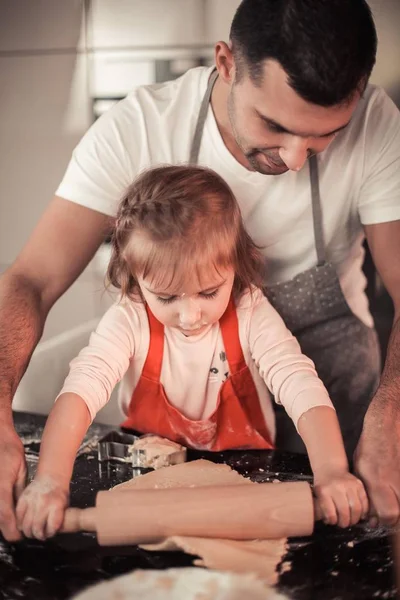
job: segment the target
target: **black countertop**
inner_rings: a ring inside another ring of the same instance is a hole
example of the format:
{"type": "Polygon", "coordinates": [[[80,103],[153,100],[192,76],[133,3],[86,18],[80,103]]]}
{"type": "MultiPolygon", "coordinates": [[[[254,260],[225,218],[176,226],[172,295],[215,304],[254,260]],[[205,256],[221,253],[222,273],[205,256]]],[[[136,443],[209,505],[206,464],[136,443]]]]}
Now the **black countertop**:
{"type": "MultiPolygon", "coordinates": [[[[0,600],[11,600],[25,598],[31,600],[65,600],[90,584],[139,568],[161,569],[179,566],[190,566],[193,558],[182,553],[152,553],[133,547],[100,548],[92,534],[71,534],[58,536],[45,542],[27,540],[11,545],[0,538],[0,600]]],[[[344,530],[318,524],[311,538],[294,538],[289,540],[289,550],[279,568],[278,590],[297,600],[363,600],[379,598],[396,598],[391,540],[384,529],[372,530],[363,525],[344,530]]],[[[234,451],[221,453],[189,452],[189,460],[202,457],[219,462],[225,462],[242,474],[258,482],[276,479],[283,481],[306,480],[311,481],[309,465],[306,457],[273,451],[255,451],[247,452],[234,451]]],[[[130,466],[97,462],[96,441],[111,428],[93,424],[85,438],[87,445],[83,447],[76,461],[71,488],[71,502],[73,506],[86,507],[94,504],[95,494],[131,477],[130,466]]],[[[25,445],[30,475],[34,472],[44,420],[41,416],[15,412],[16,427],[25,445]]]]}

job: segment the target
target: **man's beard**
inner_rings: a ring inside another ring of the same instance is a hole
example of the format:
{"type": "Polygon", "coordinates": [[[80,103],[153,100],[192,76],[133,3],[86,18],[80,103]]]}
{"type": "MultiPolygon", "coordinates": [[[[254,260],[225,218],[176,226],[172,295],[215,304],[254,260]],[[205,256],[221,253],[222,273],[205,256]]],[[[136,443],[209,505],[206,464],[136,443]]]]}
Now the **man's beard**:
{"type": "Polygon", "coordinates": [[[249,163],[254,170],[265,175],[281,175],[289,170],[287,166],[280,158],[276,150],[272,148],[264,148],[262,149],[253,149],[250,151],[244,153],[249,163]]]}
{"type": "Polygon", "coordinates": [[[231,91],[228,97],[228,117],[235,142],[247,160],[252,169],[255,171],[265,175],[277,175],[282,174],[288,171],[288,167],[286,165],[280,158],[279,153],[277,148],[249,148],[237,131],[235,124],[234,99],[231,91]]]}

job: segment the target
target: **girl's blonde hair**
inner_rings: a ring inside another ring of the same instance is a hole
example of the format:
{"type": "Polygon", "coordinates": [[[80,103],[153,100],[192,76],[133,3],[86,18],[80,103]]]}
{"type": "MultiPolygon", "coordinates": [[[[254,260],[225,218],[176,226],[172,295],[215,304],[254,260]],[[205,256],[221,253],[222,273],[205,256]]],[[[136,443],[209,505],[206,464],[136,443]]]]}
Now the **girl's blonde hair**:
{"type": "Polygon", "coordinates": [[[260,251],[245,230],[237,202],[230,188],[219,175],[206,167],[183,166],[164,166],[151,169],[141,174],[126,191],[120,204],[112,239],[112,254],[107,273],[109,283],[121,290],[123,296],[134,298],[140,292],[137,277],[150,278],[152,285],[163,289],[184,284],[189,278],[200,277],[205,270],[233,267],[235,274],[233,290],[236,296],[253,285],[261,287],[264,261],[260,251]]]}

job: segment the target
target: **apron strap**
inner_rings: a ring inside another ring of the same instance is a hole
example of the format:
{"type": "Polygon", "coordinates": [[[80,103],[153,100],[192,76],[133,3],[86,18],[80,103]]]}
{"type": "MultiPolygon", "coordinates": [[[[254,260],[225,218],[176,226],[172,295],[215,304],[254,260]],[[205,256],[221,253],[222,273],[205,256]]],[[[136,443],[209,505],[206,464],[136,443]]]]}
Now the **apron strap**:
{"type": "Polygon", "coordinates": [[[149,336],[150,336],[148,352],[142,371],[142,376],[159,383],[160,379],[162,365],[164,344],[164,326],[154,317],[146,302],[145,306],[148,318],[149,326],[149,336]]]}
{"type": "Polygon", "coordinates": [[[233,375],[246,366],[246,364],[240,342],[238,321],[236,308],[233,298],[231,297],[226,309],[220,320],[220,327],[225,349],[226,355],[230,370],[230,374],[233,375]]]}
{"type": "Polygon", "coordinates": [[[325,264],[326,260],[326,255],[324,237],[322,217],[322,210],[320,197],[319,182],[318,168],[317,155],[312,155],[309,160],[309,165],[311,189],[312,204],[314,235],[317,258],[317,266],[321,266],[325,264]]]}
{"type": "MultiPolygon", "coordinates": [[[[317,266],[323,266],[326,262],[326,253],[324,237],[321,203],[319,185],[318,163],[317,156],[312,155],[309,160],[309,164],[311,191],[313,220],[315,246],[317,257],[317,266]]],[[[218,71],[215,69],[210,75],[206,91],[203,97],[200,108],[190,151],[189,164],[197,164],[199,155],[202,137],[213,87],[218,76],[218,71]]]]}
{"type": "Polygon", "coordinates": [[[199,155],[202,137],[212,91],[216,80],[218,76],[218,71],[215,69],[210,75],[206,91],[202,100],[199,112],[191,147],[189,161],[190,164],[197,164],[199,155]]]}

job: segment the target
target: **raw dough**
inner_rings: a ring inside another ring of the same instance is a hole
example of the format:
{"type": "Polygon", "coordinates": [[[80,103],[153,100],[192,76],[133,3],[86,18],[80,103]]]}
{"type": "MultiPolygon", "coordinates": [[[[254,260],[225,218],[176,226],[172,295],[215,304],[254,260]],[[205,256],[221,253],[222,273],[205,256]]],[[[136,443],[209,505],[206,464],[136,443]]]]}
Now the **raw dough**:
{"type": "Polygon", "coordinates": [[[193,568],[180,568],[164,570],[136,570],[130,573],[96,585],[87,589],[73,598],[73,600],[245,600],[287,600],[286,597],[276,592],[268,586],[250,575],[243,575],[193,568]]]}
{"type": "MultiPolygon", "coordinates": [[[[181,550],[199,557],[194,564],[211,568],[239,573],[253,573],[271,584],[276,583],[277,577],[276,568],[286,551],[286,539],[242,541],[175,536],[167,539],[162,544],[141,546],[146,550],[154,551],[181,550]]],[[[113,488],[113,490],[152,489],[160,488],[226,485],[258,485],[245,478],[225,464],[217,464],[201,459],[196,461],[169,467],[140,476],[113,488]]]]}
{"type": "Polygon", "coordinates": [[[204,459],[198,460],[172,466],[158,471],[154,471],[134,478],[128,481],[111,488],[120,491],[135,489],[154,489],[206,486],[225,485],[254,484],[250,480],[245,478],[225,464],[217,464],[204,459]]]}
{"type": "Polygon", "coordinates": [[[169,551],[182,550],[186,553],[200,557],[192,563],[198,566],[238,573],[250,573],[255,575],[272,585],[276,583],[278,579],[277,567],[286,551],[286,539],[270,540],[254,540],[248,541],[190,537],[175,536],[167,539],[164,543],[156,545],[142,545],[142,549],[153,551],[169,551]]]}

